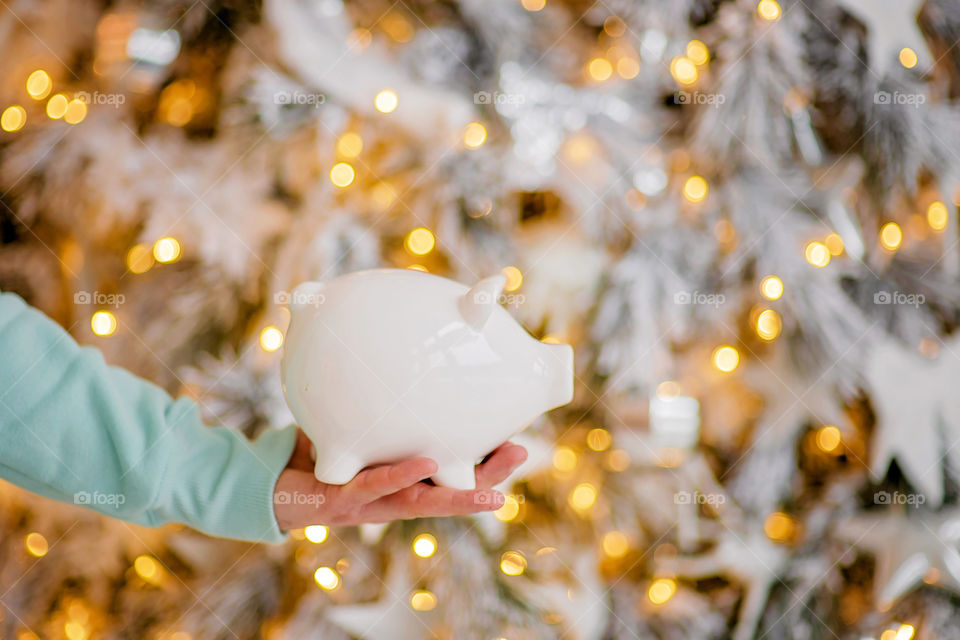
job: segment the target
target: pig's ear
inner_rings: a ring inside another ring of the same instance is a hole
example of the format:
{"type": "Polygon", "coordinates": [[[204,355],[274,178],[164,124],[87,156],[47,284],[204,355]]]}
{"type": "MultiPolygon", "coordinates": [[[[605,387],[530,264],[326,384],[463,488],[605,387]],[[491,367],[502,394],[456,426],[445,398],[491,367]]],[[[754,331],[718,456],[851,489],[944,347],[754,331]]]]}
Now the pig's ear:
{"type": "Polygon", "coordinates": [[[480,281],[469,290],[458,302],[460,312],[467,324],[477,331],[482,329],[496,306],[506,283],[506,278],[502,273],[486,278],[480,281]]]}

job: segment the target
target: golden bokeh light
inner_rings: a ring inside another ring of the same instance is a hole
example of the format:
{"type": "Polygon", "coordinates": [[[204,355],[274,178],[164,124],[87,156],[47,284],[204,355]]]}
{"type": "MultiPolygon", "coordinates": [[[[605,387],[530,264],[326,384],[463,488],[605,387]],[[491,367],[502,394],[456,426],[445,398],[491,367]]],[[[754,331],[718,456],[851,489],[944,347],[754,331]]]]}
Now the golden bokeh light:
{"type": "Polygon", "coordinates": [[[135,559],[133,567],[137,575],[145,581],[153,583],[159,578],[160,572],[160,565],[154,558],[148,555],[140,555],[135,559]]]}
{"type": "Polygon", "coordinates": [[[613,66],[607,59],[598,57],[593,59],[588,63],[587,70],[592,79],[598,81],[604,81],[610,78],[613,72],[613,66]]]}
{"type": "Polygon", "coordinates": [[[786,541],[792,538],[794,534],[796,526],[794,520],[786,514],[781,512],[773,512],[764,520],[764,531],[769,538],[776,541],[786,541]]]}
{"type": "Polygon", "coordinates": [[[483,145],[487,138],[487,132],[483,124],[476,122],[470,122],[465,128],[463,134],[463,141],[465,146],[471,149],[476,149],[483,145]]]}
{"type": "Polygon", "coordinates": [[[49,545],[46,539],[42,534],[35,532],[30,532],[25,539],[25,546],[28,553],[35,557],[42,557],[48,553],[49,549],[49,545]]]}
{"type": "Polygon", "coordinates": [[[509,292],[515,291],[520,288],[523,282],[523,276],[521,271],[515,266],[507,266],[502,269],[502,273],[506,276],[507,280],[504,289],[509,292]]]}
{"type": "Polygon", "coordinates": [[[136,244],[128,250],[125,261],[127,268],[131,273],[138,274],[146,273],[154,264],[154,259],[152,251],[150,247],[144,244],[136,244]]]}
{"type": "Polygon", "coordinates": [[[831,255],[835,257],[843,254],[844,250],[844,244],[841,236],[836,233],[829,233],[824,240],[824,243],[831,255]]]}
{"type": "Polygon", "coordinates": [[[48,73],[41,68],[32,72],[28,77],[26,84],[26,89],[31,98],[37,100],[41,100],[47,97],[51,91],[53,85],[52,80],[48,73]]]}
{"type": "Polygon", "coordinates": [[[568,446],[560,445],[554,451],[552,459],[553,465],[558,471],[567,472],[574,470],[578,462],[578,457],[575,451],[568,446]]]}
{"type": "Polygon", "coordinates": [[[405,246],[408,251],[415,255],[425,255],[434,249],[436,242],[434,234],[428,229],[424,227],[419,227],[409,232],[405,240],[405,246]]]}
{"type": "Polygon", "coordinates": [[[779,4],[776,0],[761,0],[757,6],[757,14],[763,19],[772,22],[778,20],[781,16],[781,8],[779,4]]]}
{"type": "Polygon", "coordinates": [[[597,489],[590,482],[585,482],[577,485],[569,495],[568,500],[569,504],[575,509],[579,511],[587,510],[593,506],[597,497],[597,489]]]}
{"type": "Polygon", "coordinates": [[[612,442],[612,436],[608,430],[601,428],[594,428],[589,431],[586,438],[587,444],[590,449],[597,452],[604,451],[610,447],[612,442]]]}
{"type": "Polygon", "coordinates": [[[514,551],[506,551],[501,555],[500,562],[500,569],[505,575],[512,576],[517,576],[522,574],[525,570],[527,566],[527,562],[525,558],[520,552],[514,551]]]}
{"type": "Polygon", "coordinates": [[[822,268],[828,265],[831,257],[831,253],[825,244],[818,241],[811,241],[806,245],[804,253],[806,259],[808,263],[818,268],[822,268]]]}
{"type": "Polygon", "coordinates": [[[493,512],[496,518],[503,522],[508,522],[514,520],[519,515],[520,509],[520,504],[515,496],[507,494],[505,497],[504,504],[498,509],[493,512]]]}
{"type": "Polygon", "coordinates": [[[323,525],[310,525],[304,528],[304,537],[309,541],[315,544],[319,544],[323,542],[327,539],[329,532],[328,527],[323,525]]]}
{"type": "Polygon", "coordinates": [[[946,227],[948,220],[948,210],[945,204],[939,201],[935,201],[928,206],[926,215],[927,221],[931,228],[938,231],[942,230],[946,227]]]}
{"type": "Polygon", "coordinates": [[[729,345],[722,345],[714,350],[712,357],[712,361],[715,368],[722,372],[731,372],[736,369],[739,364],[740,356],[736,348],[729,345]]]}
{"type": "Polygon", "coordinates": [[[181,257],[181,246],[178,240],[172,237],[164,237],[157,240],[153,247],[153,255],[156,261],[165,264],[176,262],[181,257]]]}
{"type": "Polygon", "coordinates": [[[679,56],[672,59],[670,65],[670,72],[674,79],[681,85],[691,85],[697,81],[698,75],[697,67],[691,59],[685,56],[679,56]]]}
{"type": "Polygon", "coordinates": [[[903,234],[899,225],[894,222],[888,222],[881,227],[880,234],[880,243],[885,249],[893,251],[899,247],[903,238],[903,234]]]}
{"type": "Polygon", "coordinates": [[[836,426],[830,425],[826,425],[817,430],[816,437],[816,444],[823,452],[831,453],[835,451],[841,443],[841,432],[836,426]]]}
{"type": "Polygon", "coordinates": [[[533,12],[537,12],[543,9],[546,4],[546,0],[521,0],[522,7],[528,11],[533,12]]]}
{"type": "Polygon", "coordinates": [[[337,139],[336,150],[337,154],[346,158],[354,158],[360,155],[363,149],[363,139],[358,133],[350,131],[343,134],[337,139]]]}
{"type": "Polygon", "coordinates": [[[417,611],[429,611],[435,608],[438,602],[437,597],[431,592],[424,589],[413,591],[410,597],[410,604],[413,609],[417,611]]]}
{"type": "Polygon", "coordinates": [[[904,47],[899,52],[898,57],[902,66],[907,69],[912,69],[918,64],[918,57],[915,51],[908,47],[904,47]]]}
{"type": "Polygon", "coordinates": [[[275,352],[283,345],[284,337],[283,333],[275,326],[271,325],[266,327],[260,332],[259,343],[262,349],[267,352],[275,352]]]}
{"type": "Polygon", "coordinates": [[[431,533],[421,533],[413,539],[412,548],[413,552],[418,556],[422,558],[427,558],[433,555],[437,551],[438,545],[437,539],[431,533]]]}
{"type": "Polygon", "coordinates": [[[602,539],[602,547],[605,554],[612,558],[620,558],[626,555],[630,548],[629,541],[625,534],[616,530],[606,532],[602,539]]]}
{"type": "Polygon", "coordinates": [[[87,106],[85,102],[78,99],[69,101],[64,112],[63,117],[64,121],[70,124],[77,124],[83,121],[87,114],[87,106]]]}
{"type": "Polygon", "coordinates": [[[329,175],[332,183],[337,187],[344,188],[352,184],[355,178],[355,172],[353,168],[350,164],[343,162],[335,164],[331,169],[329,175]]]}
{"type": "Polygon", "coordinates": [[[115,315],[109,311],[101,310],[94,313],[91,318],[91,329],[96,335],[104,337],[112,335],[116,332],[118,324],[115,315]]]}
{"type": "Polygon", "coordinates": [[[762,279],[760,286],[761,294],[769,300],[777,300],[783,295],[784,287],[782,280],[775,275],[769,275],[762,279]]]}
{"type": "Polygon", "coordinates": [[[657,606],[665,603],[672,598],[676,591],[677,586],[675,580],[668,578],[661,578],[654,581],[650,586],[647,593],[649,601],[657,606]]]}
{"type": "Polygon", "coordinates": [[[0,127],[3,131],[10,132],[14,132],[19,130],[26,124],[27,116],[26,110],[20,105],[13,105],[6,108],[0,116],[0,127]]]}
{"type": "Polygon", "coordinates": [[[686,55],[695,65],[700,66],[706,64],[709,60],[709,51],[707,47],[702,41],[694,39],[689,42],[686,46],[686,55]]]}
{"type": "Polygon", "coordinates": [[[376,94],[374,103],[377,110],[383,113],[391,113],[398,107],[398,95],[393,90],[385,89],[376,94]]]}
{"type": "Polygon", "coordinates": [[[46,107],[46,113],[49,118],[54,119],[58,119],[63,118],[64,114],[66,113],[69,102],[66,96],[61,93],[57,93],[48,100],[46,107]]]}
{"type": "Polygon", "coordinates": [[[683,195],[689,202],[696,203],[701,202],[706,196],[708,192],[708,185],[705,179],[697,174],[688,178],[685,182],[683,188],[683,195]]]}
{"type": "Polygon", "coordinates": [[[780,316],[774,309],[765,309],[758,315],[756,323],[756,330],[759,337],[766,341],[771,341],[778,337],[782,328],[782,321],[780,316]]]}
{"type": "Polygon", "coordinates": [[[340,577],[335,570],[327,566],[320,566],[314,573],[314,580],[322,589],[329,591],[336,589],[340,584],[340,577]]]}
{"type": "Polygon", "coordinates": [[[640,66],[639,61],[632,57],[624,56],[617,61],[616,68],[617,74],[624,79],[633,79],[640,73],[640,66]]]}

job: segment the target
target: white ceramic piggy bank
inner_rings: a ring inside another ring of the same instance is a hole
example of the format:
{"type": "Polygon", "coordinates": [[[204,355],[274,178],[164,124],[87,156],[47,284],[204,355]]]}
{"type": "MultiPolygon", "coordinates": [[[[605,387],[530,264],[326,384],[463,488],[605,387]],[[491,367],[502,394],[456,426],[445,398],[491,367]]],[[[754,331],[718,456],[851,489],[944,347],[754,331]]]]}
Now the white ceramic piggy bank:
{"type": "Polygon", "coordinates": [[[545,411],[571,402],[573,392],[573,350],[569,345],[545,344],[531,337],[498,302],[506,280],[501,274],[486,278],[471,288],[445,278],[407,269],[379,269],[351,273],[326,282],[304,282],[291,295],[291,320],[285,341],[282,365],[283,392],[295,418],[316,447],[315,475],[322,483],[344,484],[365,466],[419,456],[433,458],[439,466],[433,480],[440,485],[461,489],[475,488],[474,464],[545,411]]]}

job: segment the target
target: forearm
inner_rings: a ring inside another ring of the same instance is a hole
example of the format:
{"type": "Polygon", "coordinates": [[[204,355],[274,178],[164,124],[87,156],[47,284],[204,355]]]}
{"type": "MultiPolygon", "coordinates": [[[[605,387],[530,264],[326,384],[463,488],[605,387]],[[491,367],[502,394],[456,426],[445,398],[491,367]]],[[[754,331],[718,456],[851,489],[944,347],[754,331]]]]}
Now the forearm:
{"type": "Polygon", "coordinates": [[[175,520],[216,536],[275,541],[283,539],[273,516],[272,494],[276,480],[290,455],[296,435],[292,428],[268,433],[253,444],[229,429],[204,426],[194,403],[186,399],[173,400],[163,390],[119,368],[107,366],[98,350],[78,346],[64,330],[12,294],[0,294],[0,476],[26,489],[64,502],[78,502],[110,516],[152,526],[175,520]]]}

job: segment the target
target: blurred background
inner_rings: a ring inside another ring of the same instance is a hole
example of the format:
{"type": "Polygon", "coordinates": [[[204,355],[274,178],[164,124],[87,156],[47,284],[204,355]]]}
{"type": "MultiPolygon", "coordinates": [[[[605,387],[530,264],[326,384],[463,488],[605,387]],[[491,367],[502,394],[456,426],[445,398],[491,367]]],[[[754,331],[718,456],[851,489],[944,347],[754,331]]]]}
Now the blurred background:
{"type": "Polygon", "coordinates": [[[279,385],[279,361],[288,315],[284,293],[300,282],[376,266],[420,269],[469,283],[502,269],[508,276],[507,308],[538,339],[574,344],[577,364],[576,401],[540,420],[518,438],[531,455],[507,487],[508,502],[495,514],[358,528],[298,530],[281,547],[214,540],[175,525],[152,531],[0,486],[0,637],[13,639],[552,638],[796,638],[960,638],[960,522],[956,473],[960,459],[960,340],[953,336],[960,308],[957,208],[960,173],[960,5],[952,0],[459,0],[67,1],[4,0],[0,15],[0,288],[18,293],[115,363],[199,403],[206,418],[252,435],[291,422],[279,385]]]}

